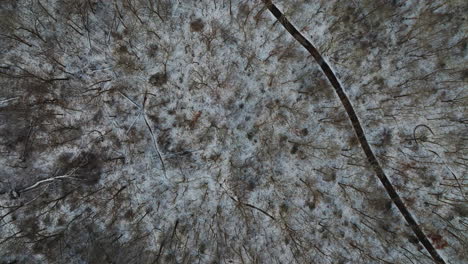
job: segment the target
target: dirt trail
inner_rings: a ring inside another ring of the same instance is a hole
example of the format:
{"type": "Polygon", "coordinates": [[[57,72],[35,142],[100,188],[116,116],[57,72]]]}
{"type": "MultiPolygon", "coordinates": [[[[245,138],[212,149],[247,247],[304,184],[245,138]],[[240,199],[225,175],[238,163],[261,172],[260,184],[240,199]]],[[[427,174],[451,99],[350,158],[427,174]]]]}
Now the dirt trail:
{"type": "Polygon", "coordinates": [[[397,207],[419,240],[429,253],[436,263],[445,263],[445,262],[428,239],[412,215],[406,207],[385,173],[378,161],[369,144],[359,120],[351,104],[340,83],[328,64],[325,61],[317,49],[295,28],[275,5],[269,0],[263,0],[269,10],[290,34],[312,55],[323,71],[334,88],[342,104],[345,109],[367,159],[393,202],[397,207]]]}

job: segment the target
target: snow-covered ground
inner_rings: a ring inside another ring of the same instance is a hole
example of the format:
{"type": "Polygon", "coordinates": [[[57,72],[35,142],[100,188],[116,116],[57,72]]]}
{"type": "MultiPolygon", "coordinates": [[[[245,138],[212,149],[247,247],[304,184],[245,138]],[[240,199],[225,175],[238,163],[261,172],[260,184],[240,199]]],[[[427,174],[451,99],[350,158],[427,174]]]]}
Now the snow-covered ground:
{"type": "MultiPolygon", "coordinates": [[[[116,0],[23,0],[0,1],[0,263],[119,263],[433,263],[387,195],[368,163],[341,103],[313,58],[280,25],[259,0],[116,0]]],[[[274,1],[294,25],[318,48],[338,77],[354,107],[379,161],[407,206],[447,263],[465,263],[468,259],[466,251],[468,222],[467,184],[467,23],[468,5],[463,1],[366,1],[308,1],[274,1]]]]}

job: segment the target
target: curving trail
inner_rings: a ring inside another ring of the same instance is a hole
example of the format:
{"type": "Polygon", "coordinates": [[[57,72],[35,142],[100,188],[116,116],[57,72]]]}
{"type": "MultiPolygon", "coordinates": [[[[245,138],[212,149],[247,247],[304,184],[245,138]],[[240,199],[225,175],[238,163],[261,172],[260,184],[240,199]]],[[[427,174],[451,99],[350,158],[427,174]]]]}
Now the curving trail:
{"type": "Polygon", "coordinates": [[[428,239],[412,215],[406,207],[385,173],[378,161],[369,144],[359,120],[349,100],[337,78],[329,66],[315,47],[293,26],[277,7],[273,4],[271,0],[263,0],[266,6],[273,15],[294,38],[312,55],[323,71],[334,88],[342,104],[345,109],[368,161],[391,199],[403,216],[420,242],[426,249],[436,263],[445,263],[445,262],[428,239]]]}

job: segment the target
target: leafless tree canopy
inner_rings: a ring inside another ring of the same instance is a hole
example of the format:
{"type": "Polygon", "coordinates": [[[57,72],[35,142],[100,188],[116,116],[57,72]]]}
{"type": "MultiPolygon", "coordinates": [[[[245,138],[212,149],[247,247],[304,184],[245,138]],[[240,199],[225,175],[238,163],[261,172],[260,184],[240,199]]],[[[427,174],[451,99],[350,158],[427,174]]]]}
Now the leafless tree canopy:
{"type": "Polygon", "coordinates": [[[431,256],[376,173],[376,163],[433,248],[446,263],[466,263],[468,243],[468,130],[467,47],[468,3],[459,0],[409,1],[395,0],[311,1],[297,0],[0,0],[0,263],[370,263],[435,263],[431,256]],[[300,37],[314,45],[318,57],[300,41],[300,37]],[[351,107],[362,131],[361,136],[349,111],[351,107]],[[282,15],[276,17],[269,12],[273,3],[282,15]],[[335,91],[338,85],[349,104],[335,91]],[[370,149],[376,161],[368,158],[370,149]],[[369,151],[362,145],[365,137],[369,151]]]}

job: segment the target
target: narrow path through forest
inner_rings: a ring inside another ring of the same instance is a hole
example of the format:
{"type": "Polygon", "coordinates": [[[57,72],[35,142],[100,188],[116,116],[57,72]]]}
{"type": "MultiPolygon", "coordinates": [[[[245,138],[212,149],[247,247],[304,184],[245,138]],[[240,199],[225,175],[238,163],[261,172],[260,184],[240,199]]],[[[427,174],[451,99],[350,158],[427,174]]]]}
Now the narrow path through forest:
{"type": "Polygon", "coordinates": [[[273,4],[271,0],[263,0],[267,8],[291,35],[312,55],[323,71],[334,88],[342,104],[345,109],[368,161],[393,202],[397,207],[419,240],[429,253],[436,263],[445,263],[445,262],[428,239],[412,215],[406,207],[385,173],[378,161],[369,144],[359,120],[349,100],[336,76],[315,47],[293,26],[277,7],[273,4]]]}

